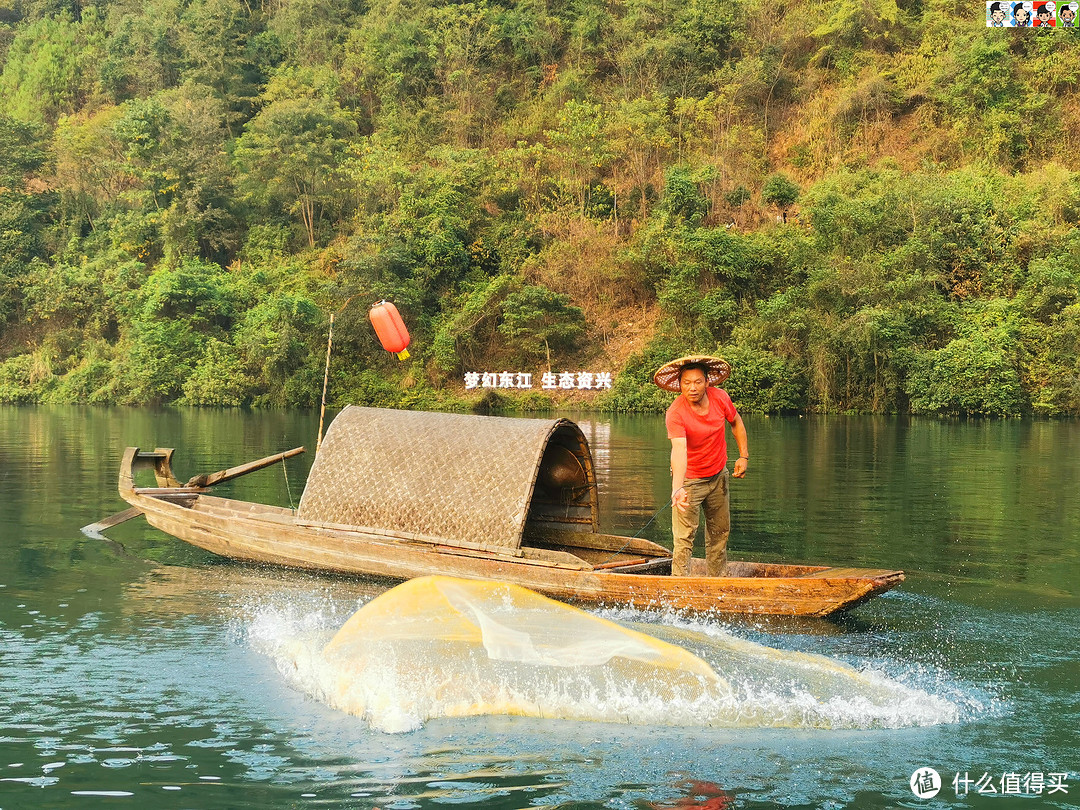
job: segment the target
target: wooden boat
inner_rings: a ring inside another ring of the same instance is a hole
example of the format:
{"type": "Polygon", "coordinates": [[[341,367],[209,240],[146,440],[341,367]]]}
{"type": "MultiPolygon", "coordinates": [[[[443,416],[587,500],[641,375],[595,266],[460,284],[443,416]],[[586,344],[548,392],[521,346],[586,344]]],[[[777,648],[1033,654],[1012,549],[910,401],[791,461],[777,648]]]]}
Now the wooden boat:
{"type": "Polygon", "coordinates": [[[602,534],[597,529],[597,491],[590,450],[581,429],[569,420],[514,419],[348,407],[336,418],[314,463],[297,510],[212,496],[210,486],[280,460],[284,453],[182,484],[171,471],[173,449],[126,449],[120,469],[119,494],[154,527],[210,552],[237,560],[399,580],[430,574],[509,581],[565,601],[698,611],[813,616],[826,616],[845,611],[898,585],[904,578],[902,571],[730,561],[722,577],[705,577],[704,560],[694,559],[691,577],[671,577],[671,552],[650,540],[602,534]],[[153,486],[136,485],[136,476],[144,469],[153,469],[153,486]]]}

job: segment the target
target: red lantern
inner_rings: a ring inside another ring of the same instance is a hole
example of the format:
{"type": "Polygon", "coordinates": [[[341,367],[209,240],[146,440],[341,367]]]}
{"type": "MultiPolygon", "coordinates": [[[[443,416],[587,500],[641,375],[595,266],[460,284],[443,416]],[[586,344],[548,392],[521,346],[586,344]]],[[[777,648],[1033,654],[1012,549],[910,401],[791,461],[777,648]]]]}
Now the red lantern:
{"type": "Polygon", "coordinates": [[[406,349],[410,342],[410,336],[398,310],[392,302],[382,301],[373,306],[369,311],[369,317],[383,348],[388,351],[397,353],[399,360],[405,360],[410,356],[406,349]]]}

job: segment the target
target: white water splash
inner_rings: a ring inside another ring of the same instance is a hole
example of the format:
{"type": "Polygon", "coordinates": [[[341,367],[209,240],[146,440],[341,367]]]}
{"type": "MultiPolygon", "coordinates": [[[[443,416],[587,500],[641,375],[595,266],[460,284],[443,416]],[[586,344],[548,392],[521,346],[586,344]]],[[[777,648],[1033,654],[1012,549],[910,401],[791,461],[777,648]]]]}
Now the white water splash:
{"type": "MultiPolygon", "coordinates": [[[[963,709],[957,701],[905,683],[878,671],[857,669],[824,656],[775,649],[746,640],[708,624],[635,627],[690,651],[708,663],[716,677],[660,666],[629,666],[618,656],[598,665],[551,665],[530,654],[519,661],[503,652],[499,661],[483,645],[440,631],[437,620],[423,637],[381,638],[368,635],[346,655],[327,653],[327,647],[343,623],[340,610],[313,610],[311,605],[269,604],[255,610],[246,624],[246,637],[253,648],[270,657],[291,686],[333,707],[362,717],[373,728],[388,732],[414,731],[431,718],[487,714],[512,714],[646,725],[846,729],[897,728],[959,722],[963,709]]],[[[587,629],[575,626],[566,642],[575,645],[587,629]]],[[[501,621],[513,616],[504,599],[501,621]]],[[[558,604],[552,621],[559,621],[558,604]]]]}

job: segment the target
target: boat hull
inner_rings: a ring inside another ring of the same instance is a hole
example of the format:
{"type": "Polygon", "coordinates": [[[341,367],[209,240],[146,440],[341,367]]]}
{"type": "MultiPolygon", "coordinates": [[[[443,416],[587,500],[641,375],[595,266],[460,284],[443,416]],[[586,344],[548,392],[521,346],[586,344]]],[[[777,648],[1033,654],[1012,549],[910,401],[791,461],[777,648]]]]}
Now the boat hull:
{"type": "MultiPolygon", "coordinates": [[[[732,562],[723,577],[694,576],[686,577],[604,570],[579,560],[577,565],[559,561],[574,555],[516,558],[399,539],[364,532],[298,525],[289,510],[210,496],[202,492],[173,487],[139,488],[121,486],[121,494],[129,504],[140,509],[151,526],[200,548],[230,559],[342,574],[372,576],[400,580],[431,574],[512,582],[561,600],[595,604],[707,612],[807,616],[827,616],[845,611],[899,584],[904,576],[898,571],[779,565],[732,562]]],[[[628,556],[657,554],[655,544],[629,538],[611,538],[610,544],[622,540],[632,549],[628,556]]],[[[701,575],[705,561],[694,560],[701,575]]]]}

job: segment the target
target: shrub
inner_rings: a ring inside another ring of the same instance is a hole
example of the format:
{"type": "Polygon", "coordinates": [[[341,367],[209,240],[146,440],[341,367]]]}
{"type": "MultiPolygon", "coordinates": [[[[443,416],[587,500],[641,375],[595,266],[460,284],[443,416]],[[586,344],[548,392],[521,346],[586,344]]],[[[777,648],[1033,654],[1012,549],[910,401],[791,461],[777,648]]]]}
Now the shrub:
{"type": "Polygon", "coordinates": [[[678,357],[693,353],[685,344],[664,336],[653,339],[642,351],[631,356],[622,371],[614,378],[612,389],[601,397],[598,405],[603,411],[620,412],[664,412],[674,399],[672,393],[662,390],[652,382],[653,375],[660,366],[678,357]]]}
{"type": "Polygon", "coordinates": [[[732,374],[724,386],[739,409],[762,412],[789,412],[805,410],[807,405],[807,377],[805,367],[799,362],[780,357],[770,352],[748,347],[735,346],[728,348],[721,347],[718,353],[732,365],[732,374]]]}
{"type": "Polygon", "coordinates": [[[545,287],[529,285],[507,296],[503,305],[503,319],[497,331],[509,341],[511,351],[524,361],[543,359],[550,361],[551,353],[559,354],[572,351],[577,347],[584,333],[584,315],[580,308],[570,305],[568,296],[553,292],[545,287]]]}
{"type": "Polygon", "coordinates": [[[1003,328],[985,333],[976,333],[955,339],[942,349],[917,353],[906,386],[913,412],[959,415],[1004,416],[1017,416],[1028,409],[1014,357],[1015,349],[1003,328]]]}
{"type": "Polygon", "coordinates": [[[217,339],[209,339],[201,361],[183,384],[183,394],[178,404],[202,406],[238,406],[246,404],[250,401],[253,386],[251,380],[245,373],[238,353],[234,347],[217,339]]]}
{"type": "Polygon", "coordinates": [[[774,173],[767,178],[762,189],[762,202],[774,205],[783,210],[791,207],[799,197],[800,191],[799,187],[785,175],[781,173],[774,173]]]}

